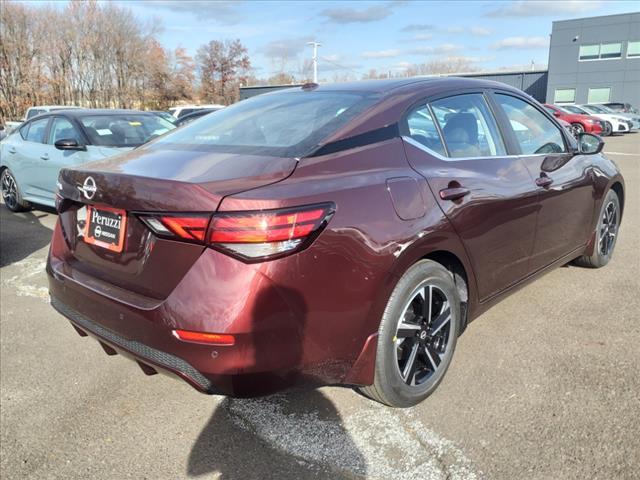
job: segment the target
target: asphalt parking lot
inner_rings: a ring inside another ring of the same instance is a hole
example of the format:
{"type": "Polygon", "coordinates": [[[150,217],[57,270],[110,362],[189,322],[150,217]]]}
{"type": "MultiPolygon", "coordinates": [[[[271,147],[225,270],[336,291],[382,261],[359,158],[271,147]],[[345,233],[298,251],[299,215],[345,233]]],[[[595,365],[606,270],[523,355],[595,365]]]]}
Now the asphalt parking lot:
{"type": "Polygon", "coordinates": [[[627,183],[625,212],[614,259],[605,269],[591,270],[568,266],[552,272],[509,298],[474,322],[460,339],[451,368],[437,392],[424,403],[410,410],[393,410],[374,403],[347,389],[331,388],[251,400],[239,400],[201,395],[186,385],[160,375],[146,377],[136,365],[118,356],[108,358],[95,341],[78,336],[67,321],[49,307],[44,265],[55,214],[41,210],[15,215],[0,207],[0,477],[4,479],[47,478],[163,479],[192,478],[247,479],[362,478],[399,479],[634,479],[640,469],[640,265],[640,137],[639,133],[606,139],[605,149],[621,168],[627,183]]]}

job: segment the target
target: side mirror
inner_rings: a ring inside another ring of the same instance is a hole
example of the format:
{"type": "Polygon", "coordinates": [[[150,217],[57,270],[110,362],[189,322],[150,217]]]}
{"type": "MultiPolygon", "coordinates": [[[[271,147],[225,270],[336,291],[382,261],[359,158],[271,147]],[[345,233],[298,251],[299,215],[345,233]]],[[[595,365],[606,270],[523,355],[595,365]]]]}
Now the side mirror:
{"type": "Polygon", "coordinates": [[[580,133],[577,138],[578,142],[578,152],[585,155],[596,154],[601,152],[604,146],[604,141],[598,136],[593,134],[587,133],[580,133]]]}
{"type": "Polygon", "coordinates": [[[61,139],[56,141],[54,145],[56,149],[62,150],[83,151],[87,150],[85,145],[78,144],[77,140],[73,139],[61,139]]]}
{"type": "Polygon", "coordinates": [[[556,117],[560,117],[561,115],[561,113],[557,111],[553,111],[553,115],[556,117]]]}

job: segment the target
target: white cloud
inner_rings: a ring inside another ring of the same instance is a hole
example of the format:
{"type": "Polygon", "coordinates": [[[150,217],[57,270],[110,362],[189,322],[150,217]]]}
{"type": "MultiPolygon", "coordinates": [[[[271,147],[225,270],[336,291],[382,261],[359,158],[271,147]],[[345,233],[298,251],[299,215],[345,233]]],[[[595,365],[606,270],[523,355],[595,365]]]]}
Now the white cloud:
{"type": "Polygon", "coordinates": [[[454,33],[452,34],[462,33],[464,30],[464,28],[460,26],[450,26],[452,27],[448,27],[446,30],[447,33],[454,33]]]}
{"type": "Polygon", "coordinates": [[[491,34],[493,30],[484,27],[478,26],[473,26],[470,28],[470,32],[472,35],[479,36],[486,36],[491,34]]]}
{"type": "Polygon", "coordinates": [[[392,9],[387,5],[378,5],[359,10],[352,8],[338,8],[326,9],[321,12],[321,15],[325,16],[329,21],[341,24],[354,23],[365,23],[377,21],[384,19],[392,14],[392,9]]]}
{"type": "Polygon", "coordinates": [[[539,37],[509,37],[492,44],[491,48],[499,50],[512,49],[534,49],[547,48],[549,45],[549,37],[537,36],[539,37]]]}
{"type": "Polygon", "coordinates": [[[420,55],[430,55],[445,54],[454,52],[462,49],[463,47],[459,45],[448,43],[435,46],[429,46],[419,47],[412,50],[409,53],[420,55]]]}
{"type": "Polygon", "coordinates": [[[412,38],[412,40],[418,41],[422,41],[431,40],[433,37],[433,35],[428,33],[423,33],[419,34],[415,34],[412,38]]]}
{"type": "Polygon", "coordinates": [[[386,49],[388,50],[372,51],[363,52],[362,57],[367,59],[388,58],[398,57],[401,53],[401,51],[396,49],[386,49]]]}
{"type": "Polygon", "coordinates": [[[485,16],[494,17],[516,17],[521,16],[525,17],[532,16],[549,16],[561,14],[568,14],[583,13],[595,10],[601,7],[604,2],[597,0],[557,0],[553,1],[547,0],[531,1],[517,0],[499,7],[486,13],[485,16]]]}

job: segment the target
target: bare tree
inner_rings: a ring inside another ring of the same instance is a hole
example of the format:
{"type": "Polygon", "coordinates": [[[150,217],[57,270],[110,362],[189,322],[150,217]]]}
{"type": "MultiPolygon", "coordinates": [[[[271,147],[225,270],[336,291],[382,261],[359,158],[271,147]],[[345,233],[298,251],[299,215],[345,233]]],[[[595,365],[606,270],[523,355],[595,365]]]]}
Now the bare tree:
{"type": "Polygon", "coordinates": [[[196,57],[200,77],[201,91],[200,95],[203,100],[219,103],[230,103],[236,101],[239,97],[239,84],[243,83],[250,70],[251,66],[246,47],[243,46],[239,40],[223,41],[213,40],[199,48],[196,57]]]}

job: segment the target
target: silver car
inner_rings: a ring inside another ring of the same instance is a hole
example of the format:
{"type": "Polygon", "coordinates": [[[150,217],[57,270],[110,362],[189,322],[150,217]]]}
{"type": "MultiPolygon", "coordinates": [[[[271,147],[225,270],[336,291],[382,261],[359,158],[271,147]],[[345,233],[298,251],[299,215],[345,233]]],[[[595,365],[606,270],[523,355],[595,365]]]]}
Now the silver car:
{"type": "Polygon", "coordinates": [[[176,127],[171,123],[155,114],[137,111],[80,109],[59,111],[39,115],[27,121],[0,143],[0,179],[2,195],[6,207],[15,212],[30,208],[31,203],[54,207],[58,174],[61,168],[71,167],[112,156],[134,148],[176,127]]]}

